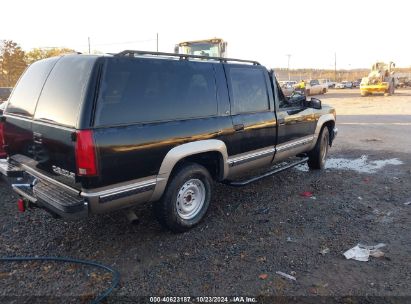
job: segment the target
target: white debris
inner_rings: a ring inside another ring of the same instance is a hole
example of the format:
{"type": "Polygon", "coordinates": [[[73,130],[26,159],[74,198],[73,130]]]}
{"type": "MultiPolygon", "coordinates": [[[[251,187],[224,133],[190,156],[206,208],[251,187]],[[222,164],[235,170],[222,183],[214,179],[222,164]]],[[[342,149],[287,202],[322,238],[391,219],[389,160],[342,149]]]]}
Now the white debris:
{"type": "Polygon", "coordinates": [[[320,253],[322,255],[328,254],[330,251],[330,249],[329,248],[325,248],[321,250],[320,253]]]}
{"type": "Polygon", "coordinates": [[[404,203],[404,205],[411,205],[411,201],[407,201],[409,202],[404,203]]]}
{"type": "MultiPolygon", "coordinates": [[[[355,171],[359,173],[375,173],[379,170],[383,168],[387,165],[400,165],[404,163],[396,158],[381,160],[368,161],[368,155],[362,155],[361,157],[356,159],[338,158],[331,158],[327,159],[325,167],[327,169],[331,169],[348,170],[355,171]]],[[[296,166],[297,169],[304,172],[309,171],[308,166],[306,164],[302,165],[296,166]]]]}
{"type": "Polygon", "coordinates": [[[277,274],[291,280],[296,281],[296,278],[293,276],[280,271],[277,271],[276,274],[277,274]]]}
{"type": "Polygon", "coordinates": [[[358,244],[354,247],[343,253],[346,259],[353,259],[359,261],[367,261],[369,260],[369,256],[376,257],[380,257],[384,256],[384,253],[378,249],[386,246],[386,245],[382,243],[373,246],[369,246],[360,244],[358,244]]]}

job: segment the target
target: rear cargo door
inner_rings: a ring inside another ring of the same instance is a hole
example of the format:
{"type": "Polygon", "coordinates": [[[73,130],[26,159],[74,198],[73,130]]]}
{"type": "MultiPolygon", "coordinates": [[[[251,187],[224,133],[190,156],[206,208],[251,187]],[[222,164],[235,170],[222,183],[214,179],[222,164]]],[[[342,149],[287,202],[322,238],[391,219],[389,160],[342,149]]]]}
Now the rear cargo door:
{"type": "Polygon", "coordinates": [[[33,148],[32,152],[34,159],[38,162],[37,168],[57,177],[64,183],[73,185],[76,172],[75,145],[74,137],[78,124],[80,109],[84,102],[93,65],[95,61],[90,58],[83,56],[65,56],[57,63],[51,72],[45,84],[37,105],[32,125],[33,135],[33,148]]]}
{"type": "Polygon", "coordinates": [[[9,99],[4,115],[5,119],[4,128],[4,135],[5,149],[10,156],[17,154],[21,154],[29,156],[29,152],[32,148],[33,140],[32,121],[34,114],[35,108],[45,82],[52,69],[60,58],[52,58],[33,63],[24,73],[17,84],[12,95],[9,99]]]}
{"type": "Polygon", "coordinates": [[[27,144],[23,147],[13,146],[14,154],[24,154],[30,159],[20,158],[19,162],[24,162],[35,170],[52,178],[74,187],[80,187],[75,182],[76,167],[75,150],[75,134],[78,124],[81,108],[86,97],[90,76],[97,57],[91,56],[64,56],[55,63],[44,84],[36,106],[32,120],[26,122],[25,135],[27,144]]]}

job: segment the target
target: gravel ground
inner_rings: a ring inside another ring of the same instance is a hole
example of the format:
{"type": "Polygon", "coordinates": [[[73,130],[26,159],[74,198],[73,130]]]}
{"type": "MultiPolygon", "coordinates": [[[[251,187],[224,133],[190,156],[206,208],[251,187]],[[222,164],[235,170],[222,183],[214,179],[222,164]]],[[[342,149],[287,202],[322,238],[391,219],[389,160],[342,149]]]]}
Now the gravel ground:
{"type": "MultiPolygon", "coordinates": [[[[355,148],[355,138],[351,147],[338,145],[338,137],[336,146],[330,150],[331,158],[357,159],[364,155],[368,156],[368,162],[395,158],[402,161],[403,165],[388,165],[372,173],[361,173],[340,168],[306,172],[296,168],[242,188],[233,188],[216,184],[211,207],[205,220],[196,228],[184,234],[173,234],[161,228],[152,215],[150,206],[139,206],[136,211],[140,219],[140,225],[130,225],[122,213],[91,217],[87,220],[66,222],[52,218],[41,209],[17,214],[16,197],[4,183],[0,183],[0,196],[2,200],[0,207],[0,256],[63,256],[95,260],[118,269],[122,276],[120,287],[113,293],[109,303],[139,300],[138,296],[238,296],[294,296],[298,298],[283,298],[283,303],[308,301],[332,303],[333,299],[316,296],[340,297],[341,303],[411,303],[411,205],[406,205],[411,199],[411,154],[387,149],[372,149],[372,141],[368,150],[355,148]],[[384,256],[365,262],[346,260],[342,253],[360,243],[370,245],[385,243],[384,256]],[[297,281],[282,278],[277,271],[293,275],[297,281]],[[312,197],[301,196],[304,191],[312,192],[312,197]]],[[[68,264],[37,263],[0,263],[0,302],[21,303],[33,303],[33,299],[27,300],[23,296],[64,296],[64,302],[76,301],[81,303],[110,285],[110,276],[93,268],[68,264]]],[[[344,127],[339,136],[352,139],[352,134],[344,134],[344,127]]]]}

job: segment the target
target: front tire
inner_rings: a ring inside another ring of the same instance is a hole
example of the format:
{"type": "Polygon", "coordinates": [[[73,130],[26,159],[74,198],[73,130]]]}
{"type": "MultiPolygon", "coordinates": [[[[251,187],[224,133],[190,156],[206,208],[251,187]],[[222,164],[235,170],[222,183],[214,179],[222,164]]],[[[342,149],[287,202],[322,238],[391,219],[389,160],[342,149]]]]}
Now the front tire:
{"type": "Polygon", "coordinates": [[[154,205],[156,215],[162,225],[174,232],[184,232],[196,226],[204,217],[207,212],[211,200],[212,184],[212,179],[207,169],[200,165],[193,163],[186,163],[177,169],[171,178],[161,199],[154,205]]]}
{"type": "Polygon", "coordinates": [[[309,156],[308,165],[310,169],[323,169],[325,166],[327,156],[329,147],[329,133],[328,128],[326,125],[322,130],[315,146],[314,149],[309,152],[308,155],[309,156]]]}

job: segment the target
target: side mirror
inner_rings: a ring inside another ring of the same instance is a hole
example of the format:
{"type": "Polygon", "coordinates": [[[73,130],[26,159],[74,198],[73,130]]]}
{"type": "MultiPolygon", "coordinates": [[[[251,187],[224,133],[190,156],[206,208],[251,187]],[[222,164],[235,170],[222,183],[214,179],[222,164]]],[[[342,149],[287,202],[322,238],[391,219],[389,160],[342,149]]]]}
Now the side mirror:
{"type": "Polygon", "coordinates": [[[311,98],[311,99],[309,103],[309,107],[316,109],[322,109],[322,107],[321,100],[320,100],[316,98],[311,98]]]}

